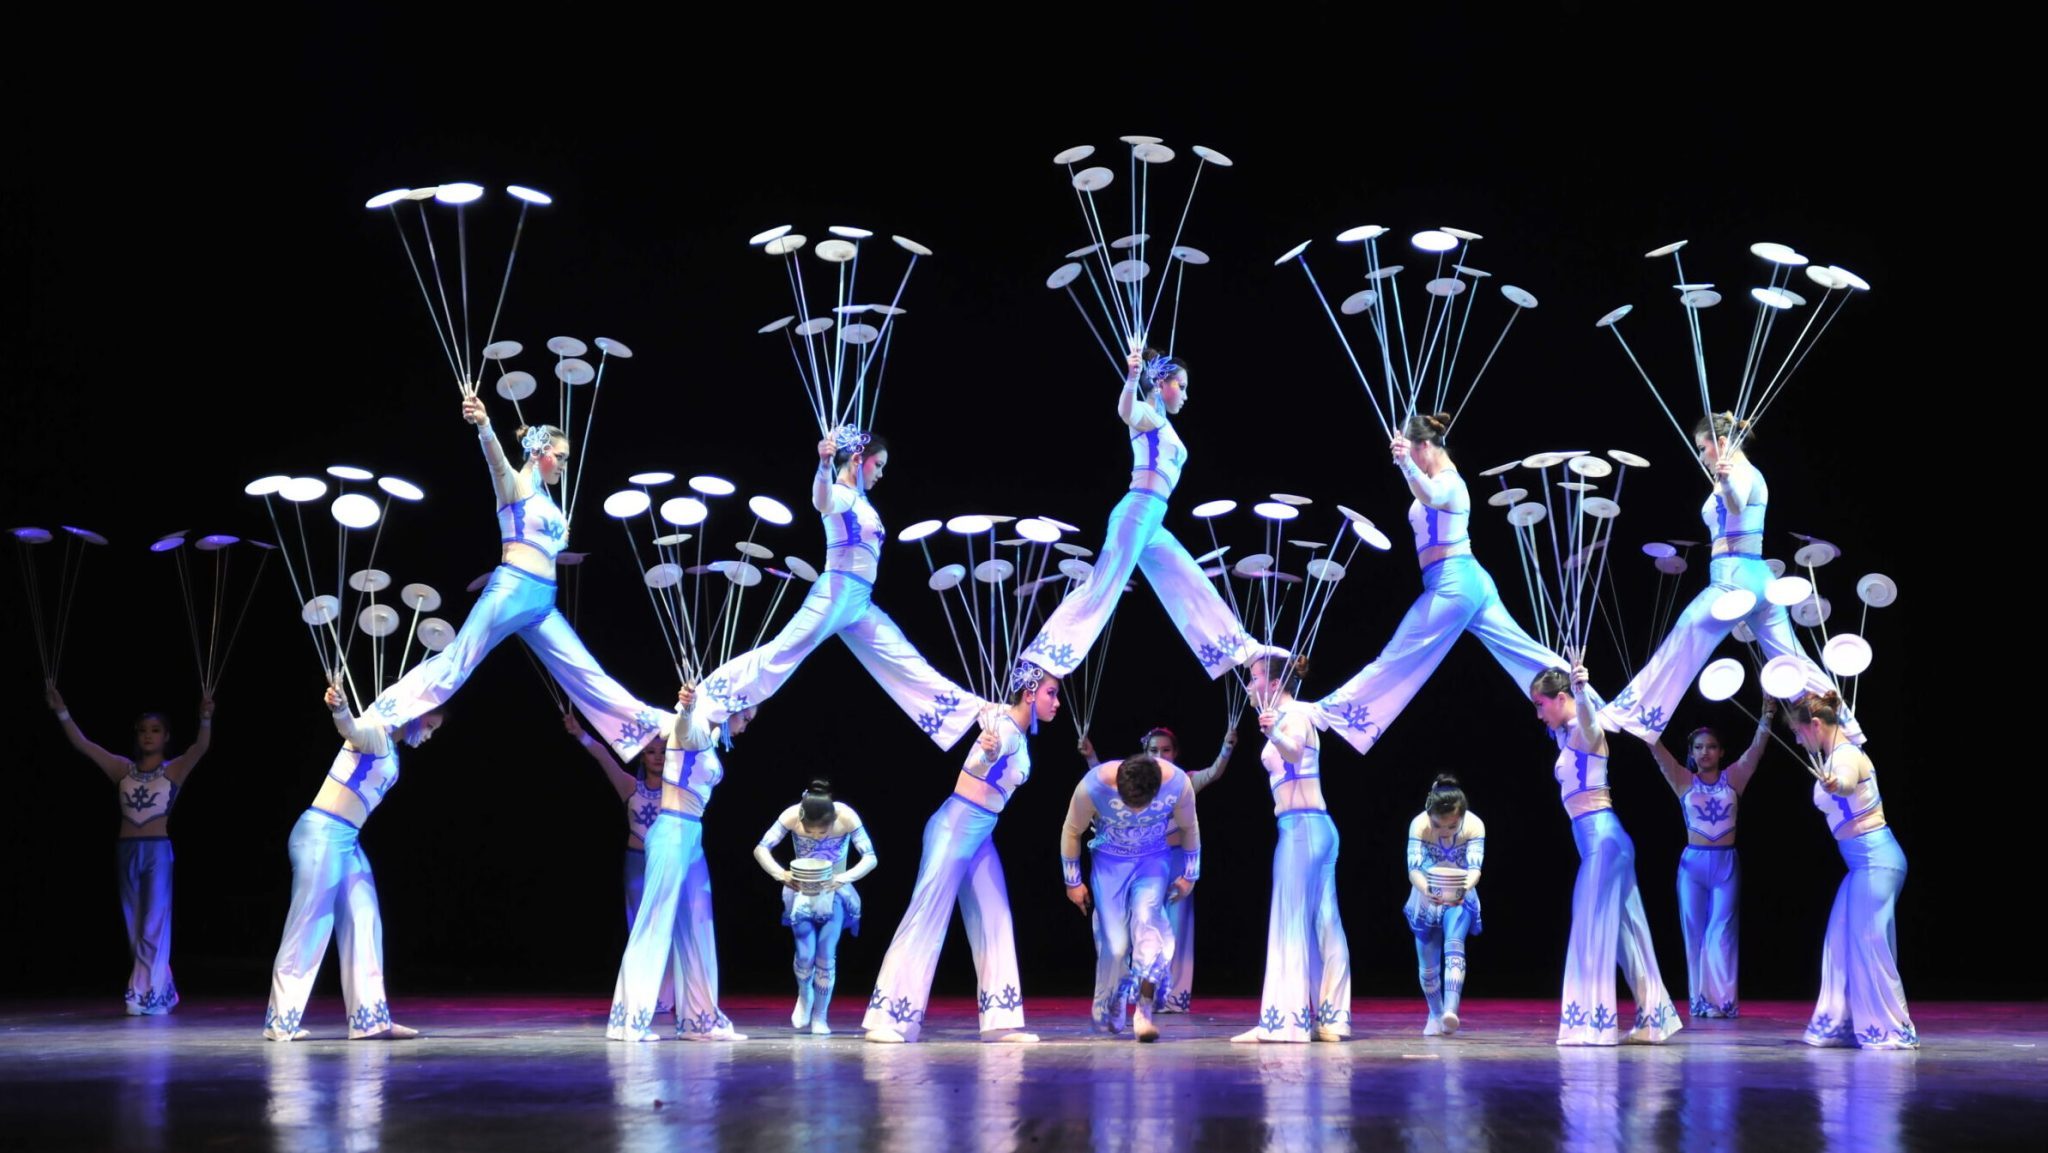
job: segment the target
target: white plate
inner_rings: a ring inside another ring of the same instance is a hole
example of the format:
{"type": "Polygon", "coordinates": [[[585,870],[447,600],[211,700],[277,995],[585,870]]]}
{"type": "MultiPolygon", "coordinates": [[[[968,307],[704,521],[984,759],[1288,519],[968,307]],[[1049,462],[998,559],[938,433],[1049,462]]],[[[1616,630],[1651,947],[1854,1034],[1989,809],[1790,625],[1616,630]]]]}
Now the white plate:
{"type": "Polygon", "coordinates": [[[1730,622],[1745,619],[1758,603],[1755,594],[1745,589],[1735,588],[1722,593],[1710,604],[1710,614],[1716,621],[1730,622]]]}
{"type": "Polygon", "coordinates": [[[1828,670],[1839,677],[1848,678],[1858,676],[1869,667],[1872,659],[1872,650],[1868,642],[1858,635],[1845,633],[1833,636],[1822,649],[1822,661],[1828,670]]]}
{"type": "Polygon", "coordinates": [[[1868,606],[1880,608],[1887,607],[1897,599],[1898,591],[1897,583],[1883,573],[1871,573],[1860,578],[1856,587],[1859,598],[1868,606]]]}
{"type": "Polygon", "coordinates": [[[1711,662],[1702,670],[1697,683],[1701,695],[1711,701],[1724,701],[1732,697],[1742,686],[1746,678],[1744,666],[1736,658],[1721,658],[1711,662]]]}
{"type": "Polygon", "coordinates": [[[1805,690],[1807,678],[1805,663],[1801,657],[1787,654],[1774,658],[1765,664],[1759,674],[1759,680],[1765,692],[1780,699],[1793,699],[1805,690]]]}
{"type": "Polygon", "coordinates": [[[1813,584],[1803,576],[1781,576],[1766,584],[1765,599],[1773,604],[1789,608],[1807,599],[1813,592],[1813,584]]]}

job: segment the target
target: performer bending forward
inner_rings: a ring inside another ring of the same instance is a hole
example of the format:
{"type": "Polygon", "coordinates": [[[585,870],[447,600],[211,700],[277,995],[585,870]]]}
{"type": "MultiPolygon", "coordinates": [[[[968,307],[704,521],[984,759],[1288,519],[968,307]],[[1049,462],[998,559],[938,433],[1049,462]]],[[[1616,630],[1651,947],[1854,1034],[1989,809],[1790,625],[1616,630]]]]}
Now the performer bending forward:
{"type": "Polygon", "coordinates": [[[791,1017],[791,1026],[822,1037],[831,1033],[827,1015],[836,983],[836,951],[842,930],[858,935],[862,906],[854,883],[875,870],[879,860],[858,812],[834,799],[829,782],[814,779],[798,804],[786,809],[757,844],[753,854],[764,870],[782,885],[782,923],[790,927],[795,939],[794,971],[799,993],[791,1017]],[[793,872],[778,865],[771,851],[793,833],[796,859],[828,862],[833,873],[816,892],[805,892],[793,872]],[[848,868],[849,846],[861,853],[858,865],[848,868]]]}
{"type": "Polygon", "coordinates": [[[1018,664],[1011,675],[1009,704],[992,718],[956,780],[954,791],[926,823],[920,864],[911,899],[884,958],[863,1024],[868,1042],[914,1042],[921,1032],[932,980],[957,899],[977,969],[979,1025],[984,1041],[1036,1042],[1037,1036],[1022,1031],[1024,1019],[1013,928],[1003,871],[992,838],[996,821],[1012,793],[1029,779],[1031,765],[1026,732],[1058,715],[1060,680],[1029,664],[1018,664]]]}
{"type": "MultiPolygon", "coordinates": [[[[626,1041],[660,1040],[652,1025],[672,996],[678,1039],[712,1042],[745,1041],[718,1007],[718,970],[708,870],[703,851],[703,813],[724,772],[711,731],[699,725],[667,734],[660,810],[645,836],[645,873],[643,893],[621,964],[607,1027],[608,1039],[626,1041]]],[[[692,715],[693,689],[680,689],[675,723],[685,725],[692,715]]],[[[742,732],[753,715],[747,711],[732,718],[731,731],[742,732]]]]}
{"type": "Polygon", "coordinates": [[[1092,1019],[1097,1031],[1119,1033],[1135,1002],[1134,1033],[1140,1042],[1157,1041],[1159,1032],[1151,1017],[1159,988],[1170,975],[1175,943],[1166,907],[1187,898],[1200,876],[1200,836],[1193,788],[1188,775],[1171,764],[1143,754],[1091,769],[1074,790],[1061,836],[1062,873],[1068,899],[1092,917],[1097,957],[1092,1019]],[[1097,834],[1090,842],[1092,888],[1082,880],[1079,857],[1082,840],[1092,822],[1097,834]],[[1183,864],[1178,874],[1170,870],[1169,832],[1178,832],[1183,864]]]}
{"type": "Polygon", "coordinates": [[[1280,654],[1254,658],[1247,693],[1263,707],[1258,723],[1267,740],[1260,757],[1268,775],[1278,827],[1273,867],[1267,955],[1259,1021],[1254,1028],[1231,1038],[1234,1043],[1340,1041],[1351,1033],[1351,978],[1347,943],[1334,890],[1340,839],[1320,790],[1320,746],[1314,706],[1296,700],[1293,694],[1307,673],[1306,662],[1280,654]]]}
{"type": "Polygon", "coordinates": [[[1848,870],[1840,885],[1828,921],[1823,948],[1820,996],[1804,1037],[1809,1045],[1878,1049],[1917,1049],[1917,1032],[1911,1020],[1897,966],[1896,902],[1905,882],[1908,862],[1888,826],[1873,764],[1850,740],[1837,694],[1804,694],[1787,705],[1786,718],[1804,749],[1822,764],[1813,792],[1813,802],[1827,820],[1848,870]]]}
{"type": "Polygon", "coordinates": [[[324,696],[333,721],[345,741],[313,802],[295,824],[288,843],[292,868],[292,896],[274,969],[263,1036],[273,1041],[293,1041],[310,1036],[300,1025],[331,934],[336,938],[350,1039],[411,1039],[417,1031],[392,1022],[382,971],[381,917],[374,877],[359,840],[361,829],[399,776],[398,743],[415,748],[429,739],[445,719],[439,710],[431,711],[394,730],[372,714],[351,718],[341,691],[331,685],[324,696]]]}
{"type": "Polygon", "coordinates": [[[1568,673],[1554,669],[1538,675],[1529,688],[1539,719],[1555,738],[1559,751],[1553,770],[1582,862],[1575,881],[1557,1045],[1614,1045],[1624,1039],[1618,1030],[1615,972],[1618,960],[1637,1006],[1627,1041],[1659,1043],[1683,1028],[1661,979],[1635,875],[1633,844],[1612,808],[1605,735],[1598,723],[1583,666],[1568,673]]]}
{"type": "Polygon", "coordinates": [[[1428,1008],[1424,1036],[1455,1034],[1460,1026],[1460,1002],[1467,973],[1466,939],[1482,931],[1480,898],[1476,891],[1485,858],[1486,824],[1470,809],[1456,776],[1438,774],[1426,798],[1424,810],[1410,822],[1407,846],[1407,867],[1411,890],[1402,912],[1416,940],[1419,977],[1428,1008]]]}

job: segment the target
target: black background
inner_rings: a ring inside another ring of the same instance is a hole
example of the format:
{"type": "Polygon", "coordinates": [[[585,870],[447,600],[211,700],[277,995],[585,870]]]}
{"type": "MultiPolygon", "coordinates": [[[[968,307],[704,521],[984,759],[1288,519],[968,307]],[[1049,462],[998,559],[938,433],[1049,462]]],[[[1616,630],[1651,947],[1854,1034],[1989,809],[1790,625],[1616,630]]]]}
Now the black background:
{"type": "MultiPolygon", "coordinates": [[[[1730,390],[1749,329],[1750,243],[1775,239],[1869,278],[1762,428],[1753,454],[1773,484],[1768,552],[1787,557],[1805,530],[1842,545],[1820,585],[1845,610],[1861,572],[1890,572],[1905,591],[1867,630],[1878,654],[1861,702],[1891,821],[1913,865],[1899,911],[1903,972],[1915,998],[2039,994],[2039,975],[1939,946],[1960,903],[1986,904],[1981,855],[1950,853],[1958,807],[1935,779],[1935,715],[1914,710],[1912,624],[1930,646],[1937,591],[1918,563],[1938,529],[1881,461],[1926,427],[1902,406],[1939,283],[1907,268],[1936,142],[1897,30],[1828,11],[1765,24],[1710,8],[1621,17],[1572,3],[1406,19],[1341,5],[1266,6],[1216,19],[1165,6],[964,10],[940,21],[905,13],[781,10],[753,25],[613,24],[590,12],[401,17],[363,8],[308,24],[169,29],[113,49],[72,28],[11,77],[15,173],[6,183],[8,524],[84,524],[110,536],[77,585],[62,684],[87,733],[118,749],[137,710],[168,709],[180,744],[191,734],[194,672],[172,565],[144,546],[174,528],[270,536],[246,481],[346,461],[417,480],[431,499],[391,516],[378,566],[453,594],[494,560],[488,482],[389,224],[358,206],[383,188],[474,179],[493,191],[470,215],[473,275],[494,290],[512,217],[501,185],[528,183],[558,198],[530,220],[502,327],[543,373],[548,335],[618,336],[638,353],[606,374],[574,547],[588,550],[577,624],[608,669],[651,702],[673,690],[624,541],[596,503],[638,469],[720,473],[799,508],[798,523],[764,538],[780,552],[822,554],[804,499],[815,433],[780,343],[753,330],[790,309],[781,271],[744,244],[760,228],[848,223],[912,236],[937,250],[911,281],[880,422],[895,451],[876,503],[891,526],[976,510],[1064,517],[1093,545],[1127,477],[1110,376],[1072,308],[1041,281],[1084,236],[1055,151],[1150,132],[1180,150],[1153,200],[1177,210],[1197,142],[1238,161],[1204,174],[1185,239],[1215,258],[1188,278],[1179,345],[1197,369],[1181,429],[1193,456],[1168,524],[1196,543],[1195,502],[1289,490],[1317,498],[1300,536],[1344,502],[1397,529],[1408,500],[1343,355],[1299,273],[1270,262],[1301,239],[1333,300],[1357,285],[1329,237],[1362,222],[1406,233],[1447,223],[1486,234],[1472,261],[1542,299],[1516,326],[1450,445],[1467,472],[1546,448],[1631,448],[1657,465],[1629,477],[1613,572],[1640,660],[1654,581],[1641,541],[1698,535],[1702,481],[1598,318],[1631,302],[1630,341],[1672,395],[1689,388],[1684,328],[1650,247],[1688,237],[1687,272],[1732,296],[1705,319],[1716,382],[1730,390]]],[[[618,801],[556,720],[528,662],[509,647],[487,660],[364,836],[380,880],[392,994],[525,989],[605,996],[621,951],[618,801]]],[[[1470,994],[1548,996],[1557,988],[1576,859],[1533,711],[1474,642],[1464,640],[1368,759],[1327,738],[1324,787],[1345,841],[1339,876],[1359,995],[1414,995],[1413,952],[1401,917],[1403,833],[1435,771],[1459,772],[1490,831],[1485,934],[1473,943],[1470,994]]],[[[185,995],[261,996],[288,896],[287,835],[334,753],[317,669],[277,570],[268,574],[220,693],[216,743],[179,801],[175,972],[185,995]]],[[[727,990],[784,988],[790,940],[748,847],[811,776],[827,775],[868,819],[883,865],[865,885],[870,927],[840,952],[848,1001],[865,990],[909,892],[922,827],[961,759],[934,751],[835,644],[816,654],[732,754],[705,826],[727,990]]],[[[0,987],[12,994],[114,994],[125,967],[109,850],[111,790],[47,718],[18,582],[10,579],[3,645],[12,788],[0,812],[0,987]]],[[[1810,997],[1840,864],[1797,761],[1774,750],[1743,800],[1744,995],[1810,997]]],[[[1252,994],[1262,967],[1272,826],[1251,723],[1231,773],[1205,795],[1198,994],[1252,994]]],[[[1000,824],[1028,993],[1082,993],[1093,971],[1087,926],[1061,898],[1053,841],[1080,763],[1065,716],[1035,742],[1036,777],[1000,824]]],[[[1222,729],[1222,705],[1142,588],[1119,616],[1095,727],[1106,756],[1165,722],[1204,765],[1222,729]]],[[[1686,985],[1672,878],[1683,835],[1673,799],[1640,745],[1621,737],[1612,770],[1668,985],[1686,985]]],[[[1361,556],[1337,601],[1308,692],[1325,693],[1378,650],[1418,587],[1400,531],[1392,555],[1361,556]]],[[[878,597],[944,668],[949,642],[912,548],[890,545],[878,597]]],[[[1528,617],[1506,526],[1482,507],[1473,538],[1518,617],[1528,617]]],[[[1689,696],[1670,732],[1716,722],[1740,741],[1750,722],[1689,696]]],[[[939,968],[940,995],[971,988],[968,953],[956,939],[939,968]]],[[[1616,658],[1596,652],[1596,682],[1618,691],[1616,658]]],[[[1506,310],[1496,298],[1474,327],[1488,339],[1506,310]]]]}

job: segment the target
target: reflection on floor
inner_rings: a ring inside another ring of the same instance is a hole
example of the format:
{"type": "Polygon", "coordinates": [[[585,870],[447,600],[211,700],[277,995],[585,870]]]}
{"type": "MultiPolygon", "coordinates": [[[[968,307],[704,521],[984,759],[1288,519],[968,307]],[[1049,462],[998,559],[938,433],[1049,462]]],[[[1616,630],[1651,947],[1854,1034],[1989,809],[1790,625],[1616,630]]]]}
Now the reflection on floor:
{"type": "Polygon", "coordinates": [[[907,1047],[863,1044],[850,1010],[832,1038],[791,1032],[786,1002],[747,997],[724,1007],[751,1039],[741,1044],[607,1044],[600,999],[409,999],[398,1017],[426,1034],[412,1043],[345,1042],[339,1003],[315,999],[309,1041],[281,1045],[260,1040],[262,1003],[188,1000],[170,1017],[123,1017],[119,1003],[0,1002],[0,1147],[29,1150],[461,1149],[522,1150],[865,1150],[943,1153],[966,1150],[1369,1148],[1511,1150],[2040,1148],[2048,1097],[2048,1005],[1914,1003],[1923,1048],[1915,1054],[1812,1049],[1799,1041],[1809,1005],[1745,1003],[1742,1019],[1692,1024],[1666,1046],[1558,1050],[1554,1003],[1470,1000],[1458,1036],[1424,1039],[1419,1003],[1362,1000],[1353,1007],[1357,1037],[1345,1044],[1238,1046],[1226,1040],[1252,1022],[1252,1001],[1205,999],[1191,1016],[1167,1016],[1161,1045],[1090,1035],[1085,1000],[1039,999],[1028,1006],[1039,1046],[980,1044],[969,1002],[936,1001],[924,1041],[907,1047]]]}

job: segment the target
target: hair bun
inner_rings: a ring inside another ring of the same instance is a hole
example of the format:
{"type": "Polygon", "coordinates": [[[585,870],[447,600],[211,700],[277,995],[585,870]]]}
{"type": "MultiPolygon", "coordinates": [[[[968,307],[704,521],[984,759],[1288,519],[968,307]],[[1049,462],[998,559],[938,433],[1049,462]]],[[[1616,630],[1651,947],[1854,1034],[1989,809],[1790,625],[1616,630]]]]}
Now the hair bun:
{"type": "Polygon", "coordinates": [[[1432,786],[1432,791],[1461,788],[1458,778],[1449,773],[1440,773],[1435,776],[1432,786]]]}
{"type": "Polygon", "coordinates": [[[821,778],[812,780],[805,790],[806,795],[815,794],[831,794],[831,781],[821,778]]]}

